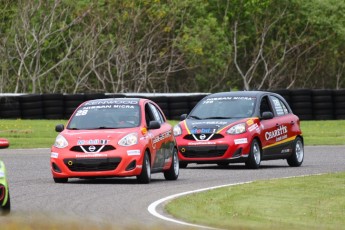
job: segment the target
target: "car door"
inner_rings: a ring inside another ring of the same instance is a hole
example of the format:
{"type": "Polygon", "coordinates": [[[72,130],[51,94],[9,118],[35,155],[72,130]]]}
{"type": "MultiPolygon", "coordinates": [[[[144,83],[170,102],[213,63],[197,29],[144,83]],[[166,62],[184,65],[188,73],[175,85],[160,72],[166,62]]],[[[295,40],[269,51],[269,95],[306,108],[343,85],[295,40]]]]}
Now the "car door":
{"type": "Polygon", "coordinates": [[[149,135],[152,139],[152,147],[153,151],[152,155],[153,159],[152,171],[160,171],[164,166],[167,159],[169,159],[170,146],[169,141],[172,137],[172,133],[171,126],[167,124],[159,109],[155,105],[151,103],[147,103],[145,107],[145,111],[147,119],[147,126],[150,121],[158,121],[161,125],[160,129],[156,129],[148,130],[149,135]]]}
{"type": "Polygon", "coordinates": [[[291,152],[290,132],[291,128],[291,124],[289,118],[289,112],[288,107],[285,106],[284,102],[279,99],[277,96],[267,95],[263,98],[262,103],[268,103],[269,111],[273,113],[273,119],[263,120],[262,124],[264,136],[263,149],[263,159],[268,159],[281,158],[291,152]]]}

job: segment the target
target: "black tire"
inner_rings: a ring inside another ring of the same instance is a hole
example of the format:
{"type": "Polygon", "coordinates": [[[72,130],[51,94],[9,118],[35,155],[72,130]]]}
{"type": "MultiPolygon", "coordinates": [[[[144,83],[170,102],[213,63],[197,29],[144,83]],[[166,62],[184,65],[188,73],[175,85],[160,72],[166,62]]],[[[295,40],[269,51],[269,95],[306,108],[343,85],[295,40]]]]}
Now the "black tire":
{"type": "Polygon", "coordinates": [[[3,206],[2,207],[1,213],[2,215],[6,215],[10,213],[11,209],[10,194],[9,190],[8,192],[8,196],[7,203],[3,206]]]}
{"type": "Polygon", "coordinates": [[[140,174],[140,175],[137,176],[137,179],[140,184],[146,184],[150,183],[151,177],[151,166],[150,159],[148,153],[149,152],[145,152],[145,153],[142,165],[142,170],[140,174]]]}
{"type": "Polygon", "coordinates": [[[287,162],[289,166],[294,167],[298,167],[302,165],[304,158],[304,147],[302,139],[299,137],[297,137],[294,142],[293,152],[291,156],[288,159],[287,157],[287,162]]]}
{"type": "Polygon", "coordinates": [[[179,162],[179,168],[187,168],[188,164],[188,163],[183,162],[179,162]]]}
{"type": "Polygon", "coordinates": [[[168,170],[164,172],[164,176],[166,180],[177,180],[177,179],[179,175],[179,162],[177,154],[177,150],[178,149],[174,148],[172,156],[172,162],[171,166],[168,170]]]}
{"type": "Polygon", "coordinates": [[[68,182],[68,178],[53,178],[55,183],[67,183],[68,182]]]}
{"type": "Polygon", "coordinates": [[[257,139],[254,139],[251,144],[250,152],[247,160],[245,163],[246,167],[250,169],[257,169],[260,167],[261,159],[261,148],[259,143],[257,139]]]}

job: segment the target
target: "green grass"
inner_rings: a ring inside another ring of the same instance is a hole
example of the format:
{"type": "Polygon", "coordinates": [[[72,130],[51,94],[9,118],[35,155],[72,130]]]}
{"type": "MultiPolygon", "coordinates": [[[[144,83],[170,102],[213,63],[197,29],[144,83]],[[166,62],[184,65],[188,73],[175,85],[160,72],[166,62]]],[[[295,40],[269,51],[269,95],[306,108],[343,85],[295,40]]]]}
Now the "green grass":
{"type": "Polygon", "coordinates": [[[305,142],[305,145],[345,145],[345,120],[330,120],[326,121],[301,121],[301,129],[302,129],[305,142]]]}
{"type": "Polygon", "coordinates": [[[166,209],[170,214],[178,218],[186,221],[192,223],[228,229],[336,229],[344,229],[345,223],[345,183],[345,173],[331,174],[265,181],[259,181],[247,184],[227,187],[181,197],[167,204],[166,209]]]}
{"type": "MultiPolygon", "coordinates": [[[[10,148],[14,149],[19,148],[50,148],[54,142],[57,135],[55,131],[55,124],[66,124],[67,120],[25,120],[17,119],[15,120],[0,120],[0,137],[8,138],[10,142],[10,148]]],[[[333,121],[302,121],[301,126],[306,146],[307,145],[345,145],[345,120],[335,120],[333,121]]],[[[177,124],[178,121],[169,121],[172,125],[177,124]]]]}

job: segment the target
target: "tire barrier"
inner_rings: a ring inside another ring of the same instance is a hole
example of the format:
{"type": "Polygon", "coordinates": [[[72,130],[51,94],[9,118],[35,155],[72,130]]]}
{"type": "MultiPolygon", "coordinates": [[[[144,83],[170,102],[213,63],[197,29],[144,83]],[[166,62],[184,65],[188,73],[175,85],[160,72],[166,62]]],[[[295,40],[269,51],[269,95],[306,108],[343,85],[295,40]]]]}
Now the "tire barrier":
{"type": "MultiPolygon", "coordinates": [[[[0,119],[68,119],[79,105],[83,102],[87,100],[106,98],[132,97],[140,97],[150,99],[158,104],[166,116],[168,120],[180,120],[180,116],[185,113],[189,113],[200,100],[209,93],[199,93],[183,94],[179,93],[165,94],[111,94],[95,93],[93,94],[22,94],[18,95],[10,94],[0,94],[0,119]]],[[[299,116],[301,120],[324,120],[345,119],[345,89],[337,90],[303,89],[296,89],[292,90],[282,89],[271,91],[281,95],[286,99],[295,114],[299,116]]]]}

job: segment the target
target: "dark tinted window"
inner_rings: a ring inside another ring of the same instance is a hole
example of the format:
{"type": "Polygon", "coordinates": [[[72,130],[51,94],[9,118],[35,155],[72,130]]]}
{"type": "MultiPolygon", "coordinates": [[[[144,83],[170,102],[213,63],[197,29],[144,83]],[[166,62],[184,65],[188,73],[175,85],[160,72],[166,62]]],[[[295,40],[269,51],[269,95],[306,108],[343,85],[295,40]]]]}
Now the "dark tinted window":
{"type": "Polygon", "coordinates": [[[209,119],[223,119],[236,118],[251,117],[253,114],[255,106],[256,98],[252,97],[224,96],[226,97],[212,97],[204,99],[199,103],[196,106],[193,110],[189,115],[190,118],[209,119]]]}
{"type": "Polygon", "coordinates": [[[135,104],[111,104],[107,105],[93,105],[80,107],[73,116],[70,122],[67,127],[67,129],[100,129],[123,128],[129,128],[139,126],[140,122],[140,107],[135,104]]]}

